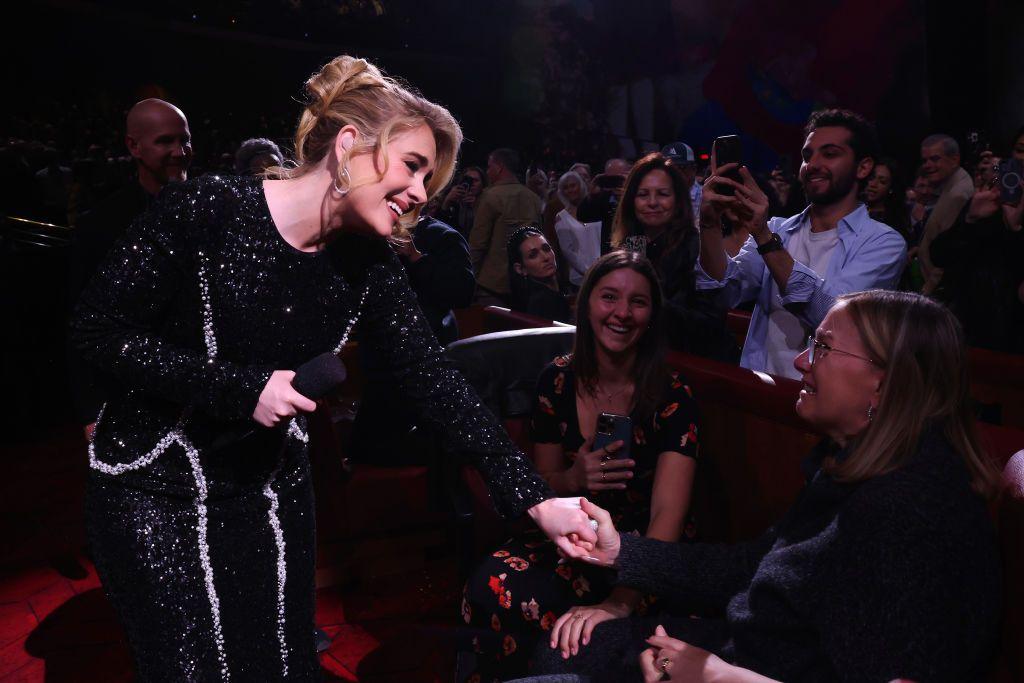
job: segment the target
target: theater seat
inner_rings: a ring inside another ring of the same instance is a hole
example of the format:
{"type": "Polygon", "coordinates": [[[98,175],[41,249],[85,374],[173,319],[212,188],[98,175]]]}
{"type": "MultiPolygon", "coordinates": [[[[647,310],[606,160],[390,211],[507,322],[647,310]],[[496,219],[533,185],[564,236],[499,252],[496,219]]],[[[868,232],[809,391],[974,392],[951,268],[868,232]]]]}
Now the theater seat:
{"type": "MultiPolygon", "coordinates": [[[[484,404],[503,422],[512,439],[528,456],[532,455],[527,426],[536,393],[536,380],[543,367],[557,357],[571,351],[576,328],[569,326],[557,326],[495,332],[457,341],[448,346],[448,355],[476,390],[484,404]]],[[[475,469],[463,467],[459,478],[466,488],[455,494],[457,514],[465,528],[459,569],[467,576],[478,557],[502,540],[508,528],[494,510],[482,478],[475,469]]]]}

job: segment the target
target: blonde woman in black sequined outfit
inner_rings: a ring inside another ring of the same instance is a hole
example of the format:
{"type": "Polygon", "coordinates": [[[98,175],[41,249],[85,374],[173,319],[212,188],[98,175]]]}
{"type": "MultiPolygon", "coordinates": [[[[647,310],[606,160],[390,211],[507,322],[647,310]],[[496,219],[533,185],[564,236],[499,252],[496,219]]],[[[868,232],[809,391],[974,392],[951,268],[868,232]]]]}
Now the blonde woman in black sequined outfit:
{"type": "Polygon", "coordinates": [[[314,512],[303,414],[315,404],[291,388],[292,368],[323,352],[340,349],[358,318],[362,339],[383,354],[403,389],[404,399],[443,435],[449,449],[469,457],[487,477],[496,506],[508,517],[527,513],[574,557],[582,552],[568,541],[569,533],[595,538],[580,510],[553,505],[552,494],[444,357],[386,240],[403,238],[422,205],[449,181],[462,135],[451,114],[387,78],[365,61],[339,56],[306,82],[309,99],[296,134],[296,167],[272,170],[275,179],[206,177],[170,186],[122,239],[80,301],[73,325],[76,342],[88,359],[118,379],[119,387],[101,413],[90,453],[87,523],[93,555],[105,589],[126,628],[140,678],[146,681],[228,681],[319,680],[314,638],[314,512]]]}

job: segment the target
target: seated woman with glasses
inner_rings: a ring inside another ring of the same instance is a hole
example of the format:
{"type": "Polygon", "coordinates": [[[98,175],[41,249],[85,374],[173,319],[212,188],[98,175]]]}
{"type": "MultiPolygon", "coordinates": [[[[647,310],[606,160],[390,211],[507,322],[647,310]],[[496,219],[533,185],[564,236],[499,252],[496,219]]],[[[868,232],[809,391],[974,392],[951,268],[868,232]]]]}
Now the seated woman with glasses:
{"type": "Polygon", "coordinates": [[[673,544],[617,533],[611,514],[584,499],[582,509],[599,522],[598,543],[587,560],[615,569],[618,583],[676,600],[687,611],[654,619],[622,619],[580,629],[569,615],[558,619],[546,647],[538,648],[539,669],[545,672],[577,672],[590,681],[652,680],[693,681],[976,681],[985,680],[998,635],[1000,574],[995,534],[984,499],[999,492],[999,475],[979,446],[971,414],[962,331],[953,315],[940,304],[917,294],[875,290],[841,296],[794,362],[804,381],[795,411],[826,438],[806,460],[807,484],[789,512],[758,539],[737,545],[673,544]]]}
{"type": "MultiPolygon", "coordinates": [[[[579,318],[573,354],[557,358],[540,373],[531,431],[536,468],[559,496],[588,495],[612,512],[619,528],[673,544],[695,532],[687,517],[698,449],[696,405],[682,377],[666,368],[661,330],[665,313],[657,276],[649,261],[638,253],[619,251],[601,257],[586,274],[579,296],[579,318]],[[603,413],[612,415],[626,439],[596,443],[603,413]]],[[[481,680],[506,679],[521,674],[539,634],[550,629],[560,616],[567,613],[580,624],[592,625],[647,610],[645,592],[615,585],[613,574],[605,568],[565,563],[537,530],[512,539],[488,557],[467,584],[463,612],[466,622],[477,627],[477,648],[488,656],[481,658],[481,680]]]]}

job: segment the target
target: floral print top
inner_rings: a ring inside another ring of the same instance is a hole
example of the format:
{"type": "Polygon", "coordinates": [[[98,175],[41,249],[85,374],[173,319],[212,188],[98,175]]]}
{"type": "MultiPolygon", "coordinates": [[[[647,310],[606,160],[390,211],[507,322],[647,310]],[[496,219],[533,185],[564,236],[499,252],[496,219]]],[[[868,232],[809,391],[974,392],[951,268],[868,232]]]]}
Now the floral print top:
{"type": "MultiPolygon", "coordinates": [[[[637,531],[643,535],[650,520],[650,505],[658,456],[664,452],[674,452],[697,459],[698,455],[698,411],[691,390],[679,372],[666,372],[666,387],[661,400],[653,415],[642,421],[635,413],[631,415],[633,427],[632,457],[635,461],[634,477],[628,481],[626,490],[593,492],[588,498],[610,512],[619,531],[637,531]]],[[[537,399],[532,416],[531,437],[535,443],[556,443],[562,445],[567,457],[566,466],[570,465],[584,441],[577,414],[575,379],[571,355],[558,357],[541,372],[537,384],[537,399]]],[[[688,520],[683,536],[692,537],[695,531],[692,520],[688,520]]]]}

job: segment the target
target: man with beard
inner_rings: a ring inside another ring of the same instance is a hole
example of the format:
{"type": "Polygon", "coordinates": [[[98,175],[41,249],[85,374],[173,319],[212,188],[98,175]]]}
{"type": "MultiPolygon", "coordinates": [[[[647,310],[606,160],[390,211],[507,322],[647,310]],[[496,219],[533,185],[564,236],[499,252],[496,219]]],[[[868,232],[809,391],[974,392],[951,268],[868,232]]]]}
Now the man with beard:
{"type": "Polygon", "coordinates": [[[757,300],[743,349],[740,366],[799,379],[792,360],[802,351],[838,295],[875,288],[894,288],[905,262],[906,242],[890,227],[871,219],[857,194],[873,170],[877,144],[873,127],[859,115],[845,110],[832,109],[815,112],[808,121],[799,177],[810,204],[803,212],[789,218],[768,218],[768,201],[745,168],[739,169],[743,184],[722,176],[737,169],[732,164],[716,169],[705,182],[701,208],[701,250],[697,268],[697,288],[704,290],[719,289],[719,304],[730,309],[744,301],[757,300]],[[730,259],[722,246],[721,215],[748,223],[751,235],[737,256],[730,259]]]}
{"type": "MultiPolygon", "coordinates": [[[[157,194],[169,183],[185,181],[193,156],[189,126],[184,113],[177,107],[163,100],[151,98],[136,103],[129,111],[126,120],[125,143],[135,162],[137,177],[80,218],[76,226],[70,282],[72,300],[76,300],[115,242],[127,229],[134,219],[148,209],[157,194]]],[[[86,437],[90,437],[95,419],[103,400],[102,382],[77,354],[71,351],[70,364],[77,416],[85,426],[86,437]]]]}

